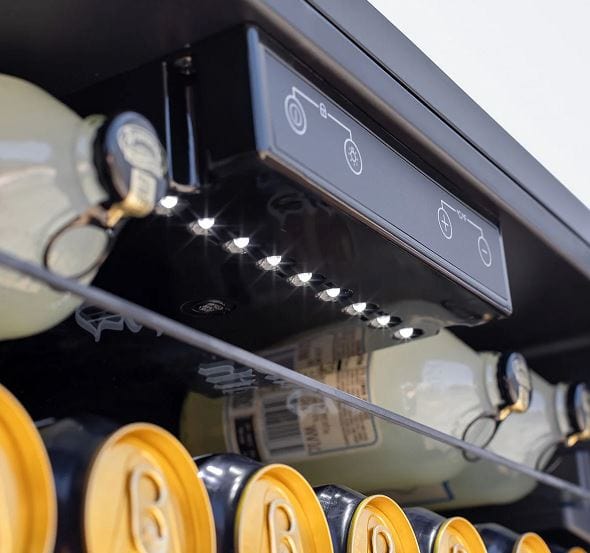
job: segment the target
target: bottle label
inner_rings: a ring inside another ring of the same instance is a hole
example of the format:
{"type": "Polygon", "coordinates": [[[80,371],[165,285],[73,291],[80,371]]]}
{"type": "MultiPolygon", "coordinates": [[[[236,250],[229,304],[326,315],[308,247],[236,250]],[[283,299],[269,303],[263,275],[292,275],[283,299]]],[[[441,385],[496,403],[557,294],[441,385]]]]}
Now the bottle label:
{"type": "MultiPolygon", "coordinates": [[[[355,448],[373,446],[379,442],[378,430],[373,416],[308,390],[283,384],[282,386],[252,390],[228,398],[225,404],[225,427],[229,449],[264,461],[297,460],[355,448]]],[[[349,356],[336,361],[334,352],[342,349],[334,342],[338,337],[330,336],[322,339],[324,343],[307,344],[302,348],[278,350],[267,356],[298,369],[301,373],[365,400],[370,400],[368,381],[368,366],[369,358],[367,354],[349,356]],[[311,351],[318,364],[309,365],[311,351]],[[285,363],[285,357],[290,357],[290,362],[285,363]]]]}

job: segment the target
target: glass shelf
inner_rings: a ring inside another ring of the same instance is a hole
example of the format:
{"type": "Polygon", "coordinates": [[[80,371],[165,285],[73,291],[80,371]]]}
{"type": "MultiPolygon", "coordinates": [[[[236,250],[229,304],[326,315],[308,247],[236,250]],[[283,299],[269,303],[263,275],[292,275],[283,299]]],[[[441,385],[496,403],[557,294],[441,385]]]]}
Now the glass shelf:
{"type": "Polygon", "coordinates": [[[353,370],[331,379],[347,378],[350,393],[163,316],[103,290],[61,277],[0,251],[0,264],[84,299],[86,307],[57,327],[36,337],[0,343],[0,355],[3,361],[2,383],[16,394],[40,425],[57,418],[88,412],[106,416],[123,423],[138,420],[155,422],[179,434],[194,455],[229,449],[268,461],[288,462],[301,470],[313,485],[330,483],[347,485],[363,492],[384,491],[405,505],[423,505],[438,509],[454,509],[516,500],[534,490],[537,484],[560,492],[562,500],[578,506],[590,500],[590,489],[514,461],[388,410],[368,400],[367,386],[353,370]],[[457,485],[457,476],[470,472],[470,485],[457,485]]]}

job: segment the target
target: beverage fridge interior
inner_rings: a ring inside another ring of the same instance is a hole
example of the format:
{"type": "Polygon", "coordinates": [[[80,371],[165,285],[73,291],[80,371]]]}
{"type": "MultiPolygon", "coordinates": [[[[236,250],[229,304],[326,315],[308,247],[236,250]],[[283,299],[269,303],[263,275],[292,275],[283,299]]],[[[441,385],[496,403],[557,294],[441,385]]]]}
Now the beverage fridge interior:
{"type": "MultiPolygon", "coordinates": [[[[178,491],[190,454],[203,469],[198,485],[200,529],[207,532],[207,550],[251,552],[264,546],[239,519],[246,509],[261,518],[254,499],[240,504],[231,491],[273,498],[271,510],[284,527],[269,526],[269,552],[325,549],[393,552],[400,539],[408,552],[541,550],[590,546],[590,397],[587,368],[590,358],[590,233],[588,210],[394,27],[362,0],[340,3],[317,0],[248,0],[148,3],[140,19],[130,5],[119,5],[116,14],[102,2],[58,0],[59,9],[23,0],[0,25],[7,47],[0,54],[0,70],[47,90],[18,85],[50,106],[33,112],[27,95],[6,92],[10,79],[0,76],[0,172],[0,384],[19,400],[39,432],[34,447],[45,448],[56,480],[56,516],[46,518],[64,551],[100,551],[108,517],[92,517],[81,480],[88,476],[119,436],[141,459],[162,458],[162,472],[144,470],[150,524],[130,529],[138,551],[181,552],[180,543],[193,543],[192,529],[165,526],[166,502],[185,514],[196,506],[178,491]],[[354,530],[365,517],[381,521],[367,540],[354,530]],[[161,480],[174,472],[177,484],[166,493],[161,480]],[[83,524],[89,541],[74,533],[83,524]],[[328,516],[314,527],[315,512],[328,516]],[[63,12],[76,23],[64,26],[63,12]],[[97,124],[82,133],[83,121],[97,124]]],[[[40,542],[39,553],[53,553],[50,528],[40,542]]],[[[15,538],[8,553],[22,553],[15,538]]],[[[118,472],[112,486],[128,481],[118,472]]]]}

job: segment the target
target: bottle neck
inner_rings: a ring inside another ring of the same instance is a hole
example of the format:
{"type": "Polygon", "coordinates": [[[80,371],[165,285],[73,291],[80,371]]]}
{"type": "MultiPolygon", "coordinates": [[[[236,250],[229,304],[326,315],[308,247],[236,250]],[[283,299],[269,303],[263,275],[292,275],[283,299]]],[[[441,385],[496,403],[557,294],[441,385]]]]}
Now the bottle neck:
{"type": "Polygon", "coordinates": [[[493,352],[485,352],[480,354],[485,368],[485,386],[487,395],[491,405],[495,410],[499,412],[503,403],[504,403],[501,394],[498,383],[498,361],[500,356],[499,353],[493,352]]]}
{"type": "Polygon", "coordinates": [[[499,421],[506,419],[511,413],[522,413],[527,411],[530,406],[532,385],[531,374],[524,358],[521,354],[514,352],[503,354],[492,352],[486,352],[479,355],[485,367],[485,384],[488,397],[491,404],[496,409],[496,416],[499,421]]]}
{"type": "Polygon", "coordinates": [[[567,447],[571,447],[582,441],[590,440],[590,395],[585,385],[578,383],[559,383],[556,388],[555,404],[557,421],[561,435],[567,447]]]}
{"type": "Polygon", "coordinates": [[[104,116],[93,115],[82,120],[75,141],[75,156],[76,170],[80,187],[86,199],[90,205],[98,205],[107,201],[110,195],[109,192],[101,182],[94,159],[95,143],[97,136],[99,130],[105,122],[104,116]]]}

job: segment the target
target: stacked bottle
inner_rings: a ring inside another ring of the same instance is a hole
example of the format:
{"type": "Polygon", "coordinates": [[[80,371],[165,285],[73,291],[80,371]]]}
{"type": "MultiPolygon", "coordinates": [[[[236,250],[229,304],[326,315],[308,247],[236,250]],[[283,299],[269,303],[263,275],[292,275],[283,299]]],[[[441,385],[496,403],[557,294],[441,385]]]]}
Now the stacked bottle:
{"type": "MultiPolygon", "coordinates": [[[[530,409],[522,415],[512,418],[498,432],[489,445],[489,449],[512,460],[539,470],[545,470],[558,448],[569,448],[590,437],[590,393],[584,383],[570,384],[561,383],[556,386],[550,384],[538,375],[533,374],[533,393],[530,409]]],[[[483,505],[509,503],[524,497],[536,487],[536,480],[521,473],[490,462],[469,463],[460,474],[445,484],[450,500],[436,503],[432,506],[441,509],[483,505]],[[486,487],[479,486],[482,480],[486,482],[486,487]]]]}
{"type": "MultiPolygon", "coordinates": [[[[237,453],[250,454],[251,444],[255,442],[258,456],[265,462],[288,462],[303,472],[314,485],[329,481],[336,466],[342,482],[347,486],[365,491],[384,490],[399,497],[410,488],[438,485],[461,472],[469,462],[459,449],[443,443],[310,394],[309,399],[304,392],[294,393],[283,387],[276,390],[260,390],[248,395],[212,400],[195,393],[186,398],[181,424],[182,441],[194,455],[213,449],[226,449],[237,453]],[[284,418],[274,416],[281,402],[284,415],[297,415],[303,446],[296,450],[275,443],[273,436],[279,435],[284,418]],[[205,432],[191,421],[208,420],[212,423],[205,432]],[[318,402],[322,402],[323,419],[318,422],[318,402]],[[265,408],[273,403],[273,416],[269,417],[265,408]],[[241,423],[246,417],[253,421],[246,427],[241,423]],[[358,466],[370,466],[371,470],[359,471],[358,466]]],[[[485,446],[505,421],[528,408],[531,389],[530,375],[524,358],[520,354],[476,353],[447,331],[442,331],[438,336],[407,344],[341,358],[333,353],[344,349],[334,341],[358,344],[358,340],[327,335],[299,344],[295,349],[293,365],[301,372],[448,434],[485,446]]],[[[288,348],[273,352],[273,356],[285,358],[288,348]]]]}
{"type": "MultiPolygon", "coordinates": [[[[143,217],[151,213],[166,190],[164,153],[153,126],[141,115],[129,111],[108,119],[96,115],[83,120],[61,103],[34,85],[13,77],[0,74],[0,172],[2,179],[0,190],[0,250],[28,261],[40,264],[58,274],[90,282],[108,254],[115,234],[124,218],[143,217]]],[[[0,339],[18,338],[44,331],[69,316],[82,300],[71,295],[59,292],[42,283],[0,266],[0,303],[3,315],[0,321],[0,339]]]]}

